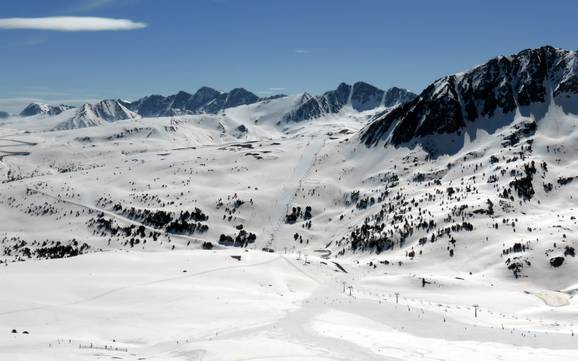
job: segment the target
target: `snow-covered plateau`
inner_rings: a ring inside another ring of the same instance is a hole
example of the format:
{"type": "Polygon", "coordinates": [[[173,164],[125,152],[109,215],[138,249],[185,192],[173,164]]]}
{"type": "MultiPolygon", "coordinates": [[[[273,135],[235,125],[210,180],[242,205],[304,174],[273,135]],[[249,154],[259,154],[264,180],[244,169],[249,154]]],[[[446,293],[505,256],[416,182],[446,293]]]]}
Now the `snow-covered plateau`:
{"type": "Polygon", "coordinates": [[[344,84],[320,96],[301,94],[261,99],[241,88],[225,93],[202,87],[197,93],[147,97],[134,102],[108,100],[80,107],[31,105],[25,113],[0,118],[0,361],[71,360],[341,360],[578,360],[578,260],[575,255],[578,239],[578,65],[576,52],[545,47],[496,58],[469,71],[439,79],[417,96],[399,88],[382,91],[366,83],[344,84]]]}

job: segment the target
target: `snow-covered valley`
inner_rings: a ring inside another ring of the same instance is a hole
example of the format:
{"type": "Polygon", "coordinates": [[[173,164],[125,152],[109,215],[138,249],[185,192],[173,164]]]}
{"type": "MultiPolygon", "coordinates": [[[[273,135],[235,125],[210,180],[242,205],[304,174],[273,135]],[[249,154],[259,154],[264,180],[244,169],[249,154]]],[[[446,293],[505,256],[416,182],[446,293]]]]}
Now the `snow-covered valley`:
{"type": "MultiPolygon", "coordinates": [[[[356,86],[342,87],[318,97],[299,95],[260,100],[200,114],[191,111],[155,117],[137,115],[145,102],[107,104],[107,119],[91,116],[92,122],[78,122],[78,109],[64,109],[59,113],[0,119],[0,335],[0,360],[85,360],[98,359],[159,360],[575,360],[578,356],[577,246],[578,214],[578,117],[568,109],[572,99],[548,88],[547,99],[524,106],[515,98],[516,108],[490,114],[478,94],[473,106],[485,110],[474,120],[449,121],[455,105],[472,110],[464,97],[482,87],[476,70],[459,76],[464,93],[456,96],[443,84],[385,108],[386,92],[357,85],[375,94],[354,96],[356,86]],[[443,114],[449,126],[439,126],[431,114],[443,114]],[[120,120],[109,116],[120,109],[126,114],[120,120]],[[412,140],[396,144],[412,130],[412,140]],[[477,82],[467,83],[470,74],[477,82]]],[[[559,84],[573,83],[566,73],[559,84]]],[[[564,60],[577,54],[555,55],[564,60]]]]}

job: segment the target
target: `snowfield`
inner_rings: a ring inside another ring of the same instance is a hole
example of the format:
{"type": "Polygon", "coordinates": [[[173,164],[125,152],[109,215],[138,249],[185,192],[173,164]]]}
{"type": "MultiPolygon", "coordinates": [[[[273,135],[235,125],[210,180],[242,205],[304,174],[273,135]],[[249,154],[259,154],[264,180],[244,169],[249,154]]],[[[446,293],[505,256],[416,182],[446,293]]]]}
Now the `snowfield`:
{"type": "Polygon", "coordinates": [[[578,261],[575,256],[578,230],[578,119],[552,102],[542,116],[514,114],[511,119],[480,119],[463,131],[432,137],[398,146],[379,144],[367,148],[359,136],[372,118],[391,109],[379,108],[359,113],[346,104],[341,111],[298,123],[281,119],[297,104],[298,95],[229,108],[217,113],[122,120],[88,128],[54,130],[75,111],[67,109],[55,116],[12,117],[0,122],[0,360],[256,360],[578,360],[578,261]]]}
{"type": "Polygon", "coordinates": [[[67,259],[13,264],[3,270],[1,280],[0,324],[6,329],[15,328],[19,333],[7,333],[0,340],[2,360],[82,360],[105,359],[146,360],[458,360],[464,359],[541,360],[574,360],[578,351],[568,320],[559,323],[553,319],[571,316],[560,308],[548,307],[536,297],[517,292],[518,284],[503,282],[492,287],[477,276],[463,281],[444,279],[435,288],[422,290],[419,280],[402,273],[380,275],[354,262],[342,262],[347,274],[322,258],[309,256],[306,264],[303,256],[237,250],[197,251],[135,252],[114,251],[90,254],[67,259]],[[496,302],[496,297],[509,298],[517,307],[496,302]],[[481,304],[478,318],[474,318],[473,301],[481,304]],[[348,287],[343,293],[343,283],[353,286],[350,297],[348,287]],[[395,301],[394,289],[400,292],[399,303],[395,301]]]}

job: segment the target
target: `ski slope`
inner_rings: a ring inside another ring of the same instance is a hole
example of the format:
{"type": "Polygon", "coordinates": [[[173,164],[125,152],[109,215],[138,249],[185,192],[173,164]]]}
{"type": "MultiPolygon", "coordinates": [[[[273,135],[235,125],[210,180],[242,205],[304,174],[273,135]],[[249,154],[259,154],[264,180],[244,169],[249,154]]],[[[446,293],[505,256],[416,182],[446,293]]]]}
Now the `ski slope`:
{"type": "Polygon", "coordinates": [[[575,360],[578,356],[574,333],[578,322],[578,262],[570,250],[576,248],[578,193],[576,117],[552,106],[541,120],[519,114],[507,125],[496,120],[495,129],[473,129],[405,146],[367,148],[358,135],[372,112],[354,113],[348,109],[309,122],[276,124],[286,105],[272,99],[269,109],[261,103],[229,109],[217,115],[194,115],[121,121],[93,128],[52,131],[56,117],[4,122],[0,131],[0,360],[361,360],[575,360]],[[532,198],[525,200],[515,192],[502,196],[514,180],[522,178],[533,160],[535,167],[532,198]],[[199,209],[194,230],[171,227],[163,219],[199,209]],[[285,222],[293,207],[311,207],[312,218],[285,222]],[[509,141],[526,123],[536,121],[536,130],[515,144],[509,141]],[[242,230],[256,238],[242,247],[228,247],[226,236],[242,245],[242,230]],[[375,239],[388,237],[387,249],[377,249],[375,239]],[[433,157],[424,146],[440,146],[433,157]],[[564,257],[563,264],[552,266],[555,257],[564,257]],[[360,234],[362,241],[354,247],[354,238],[360,234]],[[49,259],[62,251],[65,258],[49,259]]]}
{"type": "Polygon", "coordinates": [[[15,264],[2,270],[0,305],[0,324],[6,332],[0,340],[2,360],[91,360],[95,359],[156,360],[448,360],[474,359],[529,360],[575,360],[578,350],[568,322],[556,324],[527,314],[547,307],[535,297],[518,297],[516,311],[493,301],[495,297],[506,296],[514,289],[512,284],[498,284],[492,289],[475,277],[467,281],[468,292],[455,291],[450,302],[440,301],[454,282],[447,278],[436,287],[422,289],[418,280],[399,280],[406,275],[377,275],[365,266],[347,262],[342,264],[347,274],[320,258],[309,256],[307,265],[294,254],[283,255],[237,250],[218,251],[134,252],[108,252],[85,255],[69,259],[15,264]],[[481,306],[478,318],[474,317],[471,304],[473,292],[481,306]],[[351,297],[348,288],[343,292],[343,283],[352,286],[351,297]],[[399,304],[395,300],[394,291],[400,291],[399,304]],[[241,256],[240,262],[230,256],[241,256]]]}

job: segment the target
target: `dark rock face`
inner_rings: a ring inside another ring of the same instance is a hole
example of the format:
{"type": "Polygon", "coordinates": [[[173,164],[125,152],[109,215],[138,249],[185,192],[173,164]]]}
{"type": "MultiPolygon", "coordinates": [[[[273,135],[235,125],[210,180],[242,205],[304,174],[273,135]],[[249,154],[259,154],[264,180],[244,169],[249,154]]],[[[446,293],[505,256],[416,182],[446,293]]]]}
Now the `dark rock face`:
{"type": "MultiPolygon", "coordinates": [[[[363,111],[370,110],[376,108],[382,104],[383,98],[385,93],[384,91],[364,82],[358,82],[353,85],[351,92],[351,105],[355,110],[359,111],[363,111]]],[[[391,103],[398,102],[396,100],[391,103]]]]}
{"type": "Polygon", "coordinates": [[[190,96],[183,108],[189,110],[194,111],[195,109],[199,109],[219,96],[221,92],[219,92],[214,89],[207,87],[200,87],[194,95],[190,96]]]}
{"type": "Polygon", "coordinates": [[[383,105],[386,107],[391,107],[408,102],[416,98],[417,95],[407,90],[396,87],[393,87],[387,90],[386,89],[383,100],[383,105]]]}
{"type": "Polygon", "coordinates": [[[555,99],[570,98],[578,94],[578,66],[576,62],[577,53],[546,46],[541,48],[525,50],[517,54],[507,57],[500,56],[466,72],[441,78],[429,86],[416,98],[377,119],[362,135],[362,140],[366,145],[371,146],[382,140],[385,134],[391,133],[390,143],[397,145],[408,142],[414,138],[439,133],[453,133],[465,127],[467,122],[484,121],[479,119],[511,113],[517,109],[527,107],[534,104],[547,102],[551,93],[555,99]]]}
{"type": "Polygon", "coordinates": [[[32,103],[27,106],[21,111],[20,116],[24,117],[38,115],[46,115],[51,116],[60,114],[66,110],[74,108],[74,107],[66,105],[61,105],[55,106],[47,104],[39,103],[32,103]]]}
{"type": "Polygon", "coordinates": [[[237,88],[232,90],[228,93],[224,93],[220,94],[213,100],[204,106],[202,108],[204,112],[213,114],[227,108],[235,107],[243,105],[253,104],[261,99],[254,94],[242,88],[237,88]]]}
{"type": "Polygon", "coordinates": [[[153,95],[142,98],[129,104],[128,108],[133,111],[144,117],[174,116],[175,115],[209,113],[214,114],[227,108],[251,104],[262,100],[254,94],[242,88],[236,88],[227,93],[222,93],[214,89],[207,87],[201,87],[194,95],[183,91],[170,96],[153,95]]]}
{"type": "Polygon", "coordinates": [[[357,82],[352,85],[342,83],[334,90],[326,92],[320,96],[315,96],[305,93],[295,110],[285,116],[283,120],[296,122],[320,117],[324,115],[337,113],[343,109],[346,105],[350,105],[356,111],[365,111],[374,109],[380,106],[388,107],[392,107],[410,100],[414,99],[416,95],[404,89],[394,88],[384,91],[364,82],[357,82]]]}
{"type": "Polygon", "coordinates": [[[2,111],[0,111],[0,119],[8,118],[10,115],[9,113],[2,111]]]}
{"type": "Polygon", "coordinates": [[[138,100],[134,102],[129,104],[129,109],[136,112],[140,115],[144,117],[148,117],[169,116],[174,115],[172,110],[170,107],[170,102],[168,98],[160,95],[152,95],[138,100]]]}
{"type": "Polygon", "coordinates": [[[284,121],[290,121],[297,122],[309,119],[312,119],[320,117],[328,112],[329,106],[326,99],[320,99],[311,95],[307,93],[304,93],[299,101],[299,106],[289,113],[284,116],[284,121]]]}
{"type": "Polygon", "coordinates": [[[329,91],[325,93],[319,99],[321,104],[328,103],[324,110],[325,113],[335,113],[339,111],[342,107],[348,103],[352,87],[352,86],[344,83],[340,83],[336,90],[329,91]]]}

